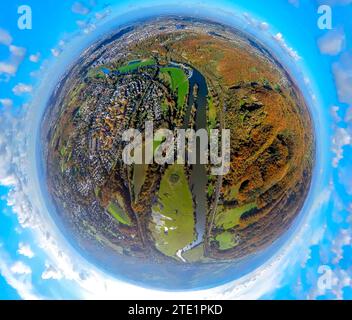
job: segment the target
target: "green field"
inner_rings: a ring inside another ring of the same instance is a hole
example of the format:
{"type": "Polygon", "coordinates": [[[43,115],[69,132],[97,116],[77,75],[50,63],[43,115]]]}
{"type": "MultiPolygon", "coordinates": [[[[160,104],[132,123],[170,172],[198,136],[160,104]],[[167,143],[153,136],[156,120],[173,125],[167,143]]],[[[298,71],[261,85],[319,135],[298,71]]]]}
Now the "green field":
{"type": "Polygon", "coordinates": [[[141,190],[146,178],[147,170],[148,166],[145,164],[134,164],[133,169],[133,191],[135,199],[135,203],[137,200],[141,190]]]}
{"type": "Polygon", "coordinates": [[[223,206],[219,206],[215,217],[215,222],[216,226],[222,228],[226,230],[232,228],[237,225],[239,224],[240,218],[244,213],[252,209],[256,208],[256,204],[257,203],[253,202],[239,207],[229,209],[225,209],[223,206]]]}
{"type": "Polygon", "coordinates": [[[87,74],[88,78],[94,78],[98,79],[100,78],[104,78],[104,73],[101,69],[101,66],[93,68],[91,68],[89,69],[87,74]]]}
{"type": "Polygon", "coordinates": [[[212,96],[208,96],[207,98],[208,110],[208,119],[209,129],[215,128],[216,124],[216,117],[217,119],[216,108],[212,96]]]}
{"type": "Polygon", "coordinates": [[[185,73],[182,69],[175,67],[166,67],[160,69],[161,77],[161,78],[170,82],[171,90],[177,93],[177,104],[178,108],[183,108],[184,105],[189,91],[189,82],[187,77],[185,73]],[[167,75],[166,77],[164,76],[167,75]]]}
{"type": "Polygon", "coordinates": [[[213,195],[215,188],[213,184],[209,184],[207,189],[207,193],[208,197],[211,197],[213,195]]]}
{"type": "Polygon", "coordinates": [[[161,181],[158,196],[158,202],[152,207],[153,215],[153,220],[149,226],[155,240],[157,249],[166,255],[174,257],[177,251],[193,241],[195,236],[194,230],[195,226],[193,203],[192,196],[184,169],[184,166],[175,164],[168,167],[161,181]]]}
{"type": "MultiPolygon", "coordinates": [[[[148,164],[134,164],[133,169],[133,176],[132,180],[133,182],[133,190],[135,202],[138,201],[138,197],[142,188],[142,187],[145,182],[148,168],[148,164]]],[[[154,139],[153,142],[153,153],[154,155],[156,149],[160,146],[164,139],[162,138],[160,139],[154,139]]],[[[142,150],[142,156],[145,152],[145,146],[143,143],[142,150]]]]}
{"type": "Polygon", "coordinates": [[[195,262],[206,259],[205,258],[204,255],[204,249],[203,244],[200,244],[195,247],[187,251],[182,254],[183,258],[188,262],[195,262]]]}
{"type": "Polygon", "coordinates": [[[168,104],[166,99],[164,99],[164,100],[161,104],[161,108],[164,114],[165,115],[166,115],[168,110],[169,110],[169,104],[168,104]]]}
{"type": "Polygon", "coordinates": [[[125,225],[131,226],[130,225],[132,224],[131,220],[128,215],[124,212],[122,208],[113,202],[110,202],[107,208],[107,211],[119,222],[125,225]]]}
{"type": "Polygon", "coordinates": [[[230,201],[237,199],[239,193],[239,189],[241,185],[241,182],[234,186],[230,186],[232,187],[226,191],[224,197],[225,200],[230,201]]]}
{"type": "Polygon", "coordinates": [[[133,62],[132,62],[117,69],[119,72],[124,73],[130,72],[135,70],[139,68],[149,66],[155,64],[155,60],[153,59],[144,59],[144,60],[133,62]]]}
{"type": "Polygon", "coordinates": [[[226,250],[234,247],[237,243],[233,234],[227,231],[225,231],[216,236],[216,238],[215,238],[218,243],[220,251],[221,250],[226,250]]]}
{"type": "Polygon", "coordinates": [[[63,173],[69,166],[70,168],[69,162],[71,158],[72,154],[72,151],[67,144],[65,147],[63,144],[59,150],[60,156],[60,163],[61,173],[63,173]]]}
{"type": "Polygon", "coordinates": [[[162,144],[163,140],[164,139],[158,139],[160,140],[154,139],[153,142],[153,154],[154,154],[157,148],[162,144]]]}

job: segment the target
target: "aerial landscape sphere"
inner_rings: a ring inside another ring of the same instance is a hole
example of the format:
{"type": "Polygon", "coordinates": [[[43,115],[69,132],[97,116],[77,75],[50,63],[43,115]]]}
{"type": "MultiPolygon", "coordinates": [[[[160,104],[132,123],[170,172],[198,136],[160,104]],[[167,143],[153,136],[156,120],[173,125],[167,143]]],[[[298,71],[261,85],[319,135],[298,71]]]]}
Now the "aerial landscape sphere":
{"type": "Polygon", "coordinates": [[[274,55],[256,39],[234,28],[205,19],[174,16],[164,16],[135,22],[118,29],[95,42],[84,51],[59,82],[49,101],[42,120],[41,135],[46,187],[54,208],[53,217],[74,247],[95,264],[119,278],[145,286],[175,290],[200,288],[219,285],[245,274],[254,259],[274,245],[290,228],[301,211],[310,188],[315,158],[315,142],[313,125],[309,109],[299,89],[288,72],[274,55]],[[206,162],[201,161],[201,139],[194,139],[196,148],[190,152],[189,139],[185,139],[185,162],[169,161],[161,164],[156,161],[146,161],[147,150],[161,157],[165,155],[166,136],[153,135],[149,145],[146,134],[150,123],[154,132],[164,128],[176,133],[172,150],[176,158],[180,133],[191,129],[208,133],[207,149],[213,133],[218,133],[216,140],[220,146],[217,154],[221,156],[224,128],[230,131],[228,171],[217,173],[208,153],[206,162]],[[140,132],[139,143],[128,154],[133,158],[142,157],[142,163],[126,162],[126,148],[131,143],[125,136],[130,129],[140,132]],[[186,161],[193,157],[195,162],[186,161]]]}

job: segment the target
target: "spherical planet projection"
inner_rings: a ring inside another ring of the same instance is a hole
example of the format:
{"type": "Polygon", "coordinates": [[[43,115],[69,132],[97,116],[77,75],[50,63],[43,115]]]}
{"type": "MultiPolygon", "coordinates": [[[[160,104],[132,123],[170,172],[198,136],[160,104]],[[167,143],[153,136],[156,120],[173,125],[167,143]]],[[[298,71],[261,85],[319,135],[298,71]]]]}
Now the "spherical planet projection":
{"type": "Polygon", "coordinates": [[[313,126],[309,110],[297,86],[283,66],[260,42],[236,29],[211,21],[185,17],[166,16],[132,23],[97,41],[84,51],[76,62],[60,81],[47,106],[41,125],[43,162],[47,188],[54,209],[52,215],[63,233],[80,253],[93,263],[121,279],[144,286],[170,290],[196,289],[220,285],[241,276],[258,265],[292,225],[302,208],[309,191],[314,163],[315,145],[313,126]],[[201,161],[210,140],[202,146],[200,139],[196,139],[193,150],[188,137],[182,150],[176,142],[180,135],[181,129],[206,132],[209,138],[217,131],[219,147],[216,154],[221,161],[225,129],[229,129],[229,165],[222,175],[214,173],[220,164],[209,161],[201,161]],[[167,136],[146,133],[152,122],[152,133],[165,128],[177,133],[171,148],[165,151],[167,136]],[[163,163],[147,160],[147,151],[162,158],[170,150],[176,160],[163,163]],[[184,163],[177,161],[178,150],[185,151],[184,163]],[[142,162],[126,162],[126,154],[132,159],[142,158],[142,162]],[[125,139],[128,132],[141,135],[125,139]]]}

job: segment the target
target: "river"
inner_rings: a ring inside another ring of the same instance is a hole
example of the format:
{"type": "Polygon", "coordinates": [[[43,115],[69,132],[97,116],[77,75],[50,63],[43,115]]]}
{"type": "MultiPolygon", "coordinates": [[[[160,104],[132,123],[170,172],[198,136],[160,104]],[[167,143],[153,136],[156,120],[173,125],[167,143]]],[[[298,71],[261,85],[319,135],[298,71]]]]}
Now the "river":
{"type": "MultiPolygon", "coordinates": [[[[200,164],[200,144],[197,142],[197,160],[195,165],[192,165],[190,180],[192,193],[195,203],[195,215],[196,223],[195,227],[196,231],[196,239],[178,252],[178,256],[184,261],[181,254],[195,247],[199,244],[203,242],[203,238],[205,233],[207,205],[206,191],[207,181],[207,173],[205,164],[200,164]]],[[[189,91],[187,108],[183,128],[188,129],[189,125],[192,107],[194,103],[196,108],[195,121],[195,129],[198,130],[203,128],[207,129],[207,120],[206,111],[208,90],[205,78],[203,76],[199,71],[193,68],[193,71],[189,80],[189,91]],[[194,89],[197,84],[198,90],[196,95],[194,95],[194,89]]]]}

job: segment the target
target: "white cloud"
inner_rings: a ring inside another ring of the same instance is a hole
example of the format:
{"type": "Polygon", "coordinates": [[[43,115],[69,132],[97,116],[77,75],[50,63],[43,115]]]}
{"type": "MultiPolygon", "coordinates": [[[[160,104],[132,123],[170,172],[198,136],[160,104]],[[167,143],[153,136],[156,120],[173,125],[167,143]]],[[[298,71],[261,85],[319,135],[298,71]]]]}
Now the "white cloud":
{"type": "Polygon", "coordinates": [[[86,26],[87,24],[87,22],[83,20],[77,20],[76,23],[78,27],[82,28],[86,26]]]}
{"type": "Polygon", "coordinates": [[[265,31],[269,29],[269,24],[266,22],[261,22],[259,25],[259,27],[260,29],[265,31]]]}
{"type": "Polygon", "coordinates": [[[98,20],[102,20],[104,19],[111,14],[111,9],[108,9],[104,10],[105,11],[95,13],[95,18],[98,20]]]}
{"type": "Polygon", "coordinates": [[[246,12],[244,13],[243,14],[243,15],[248,24],[252,25],[252,26],[256,27],[258,23],[258,21],[251,16],[251,15],[246,12]]]}
{"type": "Polygon", "coordinates": [[[352,106],[352,56],[349,52],[342,55],[339,61],[334,63],[332,67],[334,77],[338,95],[339,101],[343,103],[346,103],[352,106]]]}
{"type": "Polygon", "coordinates": [[[83,15],[87,15],[90,11],[90,9],[86,7],[80,2],[75,2],[72,6],[71,8],[72,12],[78,14],[83,15]]]}
{"type": "Polygon", "coordinates": [[[16,173],[12,164],[16,154],[12,149],[11,144],[13,145],[14,141],[14,137],[13,128],[17,126],[17,121],[10,113],[0,109],[0,129],[1,127],[0,136],[0,183],[6,185],[16,183],[16,173]]]}
{"type": "Polygon", "coordinates": [[[30,267],[22,262],[23,261],[17,261],[12,265],[10,269],[13,274],[24,275],[28,275],[32,273],[32,271],[30,267]]]}
{"type": "Polygon", "coordinates": [[[292,58],[297,61],[301,59],[297,52],[292,48],[288,46],[282,34],[283,33],[278,33],[272,37],[288,55],[292,58]]]}
{"type": "Polygon", "coordinates": [[[352,224],[352,202],[350,202],[347,208],[348,216],[346,220],[349,224],[352,224]]]}
{"type": "Polygon", "coordinates": [[[330,111],[332,118],[333,116],[333,120],[336,122],[340,122],[342,120],[340,116],[338,115],[339,107],[337,106],[332,106],[331,109],[331,113],[330,111]]]}
{"type": "Polygon", "coordinates": [[[0,44],[2,44],[8,46],[12,43],[12,38],[8,31],[4,30],[5,29],[0,28],[0,44]]]}
{"type": "Polygon", "coordinates": [[[352,124],[352,106],[350,106],[347,110],[346,112],[344,121],[347,122],[351,122],[352,124]]]}
{"type": "Polygon", "coordinates": [[[344,187],[346,192],[350,195],[352,195],[352,171],[350,166],[345,166],[347,167],[340,167],[339,170],[339,181],[344,187]]]}
{"type": "Polygon", "coordinates": [[[332,292],[336,297],[336,299],[341,300],[344,298],[344,290],[345,288],[350,289],[352,285],[351,273],[348,271],[344,270],[340,268],[336,268],[334,271],[334,279],[333,283],[332,292]]]}
{"type": "Polygon", "coordinates": [[[31,85],[23,84],[24,83],[20,83],[16,85],[12,90],[15,95],[20,95],[28,93],[31,93],[33,88],[31,85]]]}
{"type": "Polygon", "coordinates": [[[332,247],[331,249],[335,256],[333,260],[333,264],[338,264],[339,262],[343,257],[343,250],[345,246],[350,246],[352,245],[352,241],[351,230],[347,229],[341,229],[338,234],[332,241],[332,247]]]}
{"type": "Polygon", "coordinates": [[[279,42],[283,42],[283,37],[281,33],[277,33],[277,34],[273,36],[275,40],[279,42]]]}
{"type": "Polygon", "coordinates": [[[9,45],[8,49],[10,54],[9,58],[5,61],[0,61],[0,75],[4,74],[7,76],[13,76],[16,74],[17,70],[23,59],[25,55],[26,51],[26,49],[24,48],[12,45],[9,45]]]}
{"type": "Polygon", "coordinates": [[[25,56],[26,50],[25,48],[16,46],[14,45],[10,45],[9,48],[10,51],[14,56],[23,57],[25,56]]]}
{"type": "Polygon", "coordinates": [[[288,0],[288,2],[296,7],[299,7],[300,3],[300,1],[298,0],[288,0]]]}
{"type": "Polygon", "coordinates": [[[10,260],[8,256],[0,244],[0,274],[10,286],[16,290],[21,298],[28,299],[32,300],[41,298],[37,292],[36,293],[31,282],[30,275],[20,275],[14,274],[11,270],[10,266],[13,265],[10,260]]]}
{"type": "Polygon", "coordinates": [[[11,99],[5,98],[4,99],[0,99],[0,104],[3,105],[3,106],[8,108],[13,106],[13,101],[11,99]]]}
{"type": "Polygon", "coordinates": [[[4,73],[5,74],[11,75],[15,75],[17,71],[17,66],[13,64],[5,62],[0,62],[0,74],[4,73]]]}
{"type": "Polygon", "coordinates": [[[58,57],[61,53],[61,50],[56,48],[52,48],[54,49],[51,49],[51,52],[54,57],[58,57]]]}
{"type": "Polygon", "coordinates": [[[19,249],[18,247],[17,253],[31,259],[32,258],[34,257],[34,254],[29,244],[26,244],[22,242],[19,243],[19,249]]]}
{"type": "Polygon", "coordinates": [[[332,150],[335,155],[333,159],[333,167],[337,167],[339,163],[340,160],[343,159],[343,148],[346,146],[351,145],[352,141],[352,139],[351,135],[348,131],[347,129],[338,127],[340,128],[336,128],[332,141],[332,150]]]}
{"type": "Polygon", "coordinates": [[[345,34],[342,28],[338,28],[340,29],[334,29],[329,31],[324,35],[320,38],[318,40],[318,46],[322,54],[332,55],[336,55],[340,53],[344,47],[345,41],[345,34]]]}
{"type": "Polygon", "coordinates": [[[269,29],[269,25],[267,22],[263,21],[261,22],[254,18],[249,14],[245,12],[244,14],[243,12],[243,17],[244,17],[247,23],[253,27],[254,27],[263,31],[267,31],[269,29]]]}
{"type": "Polygon", "coordinates": [[[40,56],[41,56],[39,52],[35,54],[32,54],[29,56],[29,60],[32,62],[36,63],[40,60],[40,56]]]}
{"type": "Polygon", "coordinates": [[[48,263],[46,263],[44,272],[43,272],[41,276],[43,280],[50,280],[48,279],[59,280],[63,278],[62,273],[54,267],[48,263]]]}
{"type": "Polygon", "coordinates": [[[91,33],[92,32],[96,29],[96,25],[93,23],[91,23],[87,25],[83,30],[84,33],[87,34],[91,33]]]}

